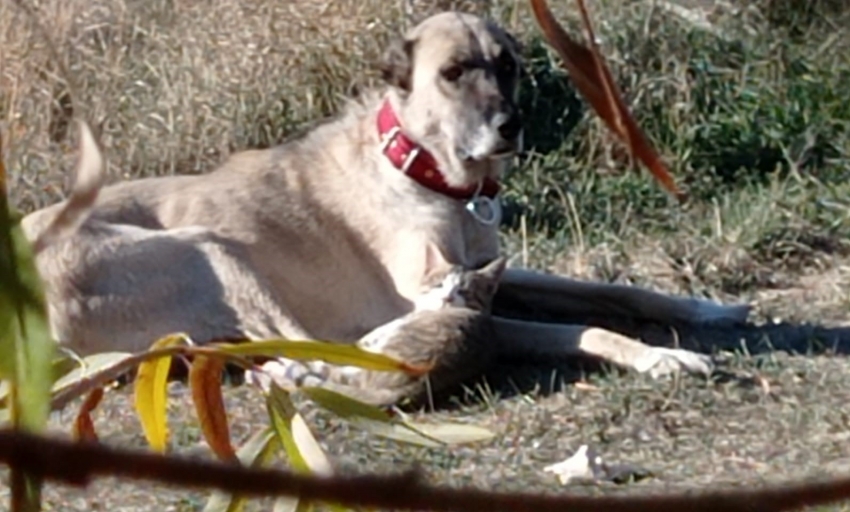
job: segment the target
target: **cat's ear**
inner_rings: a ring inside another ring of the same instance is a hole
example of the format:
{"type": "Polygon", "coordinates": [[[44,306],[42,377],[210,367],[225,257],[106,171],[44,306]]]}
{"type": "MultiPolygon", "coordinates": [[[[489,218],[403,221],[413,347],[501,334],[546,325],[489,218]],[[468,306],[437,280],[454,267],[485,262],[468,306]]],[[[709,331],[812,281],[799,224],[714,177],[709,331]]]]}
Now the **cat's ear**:
{"type": "Polygon", "coordinates": [[[499,256],[488,263],[479,269],[478,274],[490,280],[497,282],[499,281],[506,267],[507,262],[507,258],[503,256],[499,256]]]}

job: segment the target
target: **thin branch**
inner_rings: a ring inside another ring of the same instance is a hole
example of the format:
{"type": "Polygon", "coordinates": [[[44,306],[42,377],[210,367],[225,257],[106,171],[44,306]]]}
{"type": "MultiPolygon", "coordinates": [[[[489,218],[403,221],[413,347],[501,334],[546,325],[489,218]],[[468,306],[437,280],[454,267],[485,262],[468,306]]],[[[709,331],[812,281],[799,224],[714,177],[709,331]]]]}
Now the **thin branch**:
{"type": "Polygon", "coordinates": [[[94,443],[80,443],[5,429],[0,431],[0,461],[53,481],[84,487],[94,478],[110,476],[128,479],[153,481],[192,488],[216,489],[249,497],[299,495],[302,500],[340,503],[348,506],[400,510],[416,510],[490,512],[494,510],[516,512],[532,510],[559,512],[648,512],[693,510],[701,512],[728,511],[780,512],[850,499],[850,477],[827,481],[779,485],[760,489],[730,490],[650,496],[625,496],[593,497],[494,492],[431,486],[424,483],[412,472],[386,476],[325,477],[297,474],[279,470],[250,468],[213,461],[202,461],[152,453],[113,448],[94,443]]]}

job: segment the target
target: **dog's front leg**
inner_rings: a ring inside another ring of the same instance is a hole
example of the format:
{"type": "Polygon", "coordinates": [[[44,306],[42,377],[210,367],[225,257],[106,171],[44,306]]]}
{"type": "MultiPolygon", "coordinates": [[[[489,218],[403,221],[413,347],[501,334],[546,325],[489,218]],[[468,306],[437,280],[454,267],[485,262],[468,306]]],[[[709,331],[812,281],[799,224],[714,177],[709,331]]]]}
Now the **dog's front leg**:
{"type": "Polygon", "coordinates": [[[686,350],[650,346],[628,337],[604,329],[579,325],[555,324],[525,321],[492,316],[495,339],[495,349],[499,356],[542,359],[550,359],[580,356],[591,356],[640,373],[649,372],[653,378],[682,370],[692,373],[709,374],[713,366],[710,356],[686,350]]]}
{"type": "Polygon", "coordinates": [[[640,287],[582,281],[525,269],[509,268],[503,274],[495,300],[497,308],[500,304],[519,304],[530,311],[555,316],[568,316],[574,318],[597,316],[622,316],[658,322],[668,325],[681,322],[692,323],[741,323],[746,321],[751,307],[745,304],[725,305],[702,299],[670,296],[640,287]]]}

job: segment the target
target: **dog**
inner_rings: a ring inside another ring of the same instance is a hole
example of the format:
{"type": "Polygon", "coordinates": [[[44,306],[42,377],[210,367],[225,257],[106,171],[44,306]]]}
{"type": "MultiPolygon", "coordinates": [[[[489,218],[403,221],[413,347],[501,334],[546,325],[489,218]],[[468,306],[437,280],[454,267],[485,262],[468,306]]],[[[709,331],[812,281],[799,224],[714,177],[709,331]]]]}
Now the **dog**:
{"type": "MultiPolygon", "coordinates": [[[[425,19],[388,48],[382,70],[385,85],[352,100],[341,114],[274,148],[236,152],[208,175],[155,177],[117,183],[102,188],[86,218],[62,239],[55,239],[38,254],[37,265],[45,281],[52,331],[60,344],[79,353],[144,350],[161,335],[186,332],[195,342],[278,337],[352,343],[371,330],[410,312],[426,268],[426,244],[435,244],[451,263],[474,269],[499,256],[500,181],[511,157],[522,149],[523,121],[516,101],[521,65],[518,41],[496,23],[462,12],[444,12],[425,19]]],[[[587,282],[510,267],[503,274],[496,300],[515,301],[540,312],[597,315],[626,315],[658,322],[741,322],[750,308],[665,295],[642,288],[587,282]]],[[[686,350],[655,347],[609,330],[578,324],[541,323],[494,315],[493,326],[501,345],[531,346],[548,357],[588,356],[657,376],[676,371],[708,372],[712,363],[707,356],[686,350]]],[[[37,240],[68,203],[62,202],[28,214],[21,223],[29,240],[37,240]]]]}

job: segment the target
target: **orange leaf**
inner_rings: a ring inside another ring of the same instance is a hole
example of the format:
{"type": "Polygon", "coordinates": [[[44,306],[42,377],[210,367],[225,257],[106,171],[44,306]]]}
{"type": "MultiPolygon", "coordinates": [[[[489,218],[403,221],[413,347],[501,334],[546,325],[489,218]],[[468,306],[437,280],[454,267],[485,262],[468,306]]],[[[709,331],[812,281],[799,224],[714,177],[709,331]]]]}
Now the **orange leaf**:
{"type": "Polygon", "coordinates": [[[91,391],[81,406],[74,423],[73,435],[76,440],[88,442],[97,442],[98,438],[93,423],[91,416],[91,412],[97,407],[103,398],[104,392],[103,387],[98,387],[91,391]]]}
{"type": "Polygon", "coordinates": [[[238,460],[234,449],[230,441],[229,428],[222,395],[221,378],[224,367],[224,360],[216,357],[196,356],[191,366],[189,374],[189,383],[202,432],[207,442],[215,454],[224,461],[234,461],[238,460]]]}
{"type": "Polygon", "coordinates": [[[632,155],[641,161],[661,184],[681,202],[686,199],[685,194],[679,190],[666,167],[635,121],[625,104],[608,68],[598,51],[591,23],[583,0],[577,0],[589,40],[589,48],[573,40],[556,20],[549,9],[545,0],[530,0],[535,17],[548,42],[558,53],[577,88],[612,132],[624,142],[632,155]]]}

